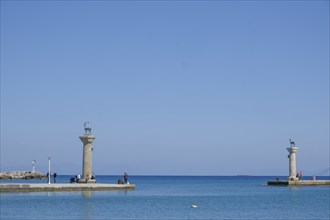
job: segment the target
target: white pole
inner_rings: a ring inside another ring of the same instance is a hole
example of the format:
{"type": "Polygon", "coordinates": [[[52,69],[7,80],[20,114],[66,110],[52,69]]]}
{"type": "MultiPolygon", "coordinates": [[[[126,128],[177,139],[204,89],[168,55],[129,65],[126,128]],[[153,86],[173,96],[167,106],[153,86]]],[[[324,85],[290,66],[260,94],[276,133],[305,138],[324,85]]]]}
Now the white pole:
{"type": "Polygon", "coordinates": [[[48,155],[48,184],[52,184],[50,182],[50,174],[51,176],[50,169],[50,161],[51,157],[52,156],[48,155]]]}
{"type": "Polygon", "coordinates": [[[35,173],[35,162],[37,161],[33,160],[32,163],[32,173],[35,173]]]}

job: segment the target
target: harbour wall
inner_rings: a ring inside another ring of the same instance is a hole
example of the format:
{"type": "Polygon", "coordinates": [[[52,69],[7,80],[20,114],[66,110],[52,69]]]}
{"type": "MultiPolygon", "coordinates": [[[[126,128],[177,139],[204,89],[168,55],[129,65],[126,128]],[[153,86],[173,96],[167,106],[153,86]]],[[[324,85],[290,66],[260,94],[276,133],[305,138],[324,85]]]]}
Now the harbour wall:
{"type": "Polygon", "coordinates": [[[24,183],[24,184],[9,183],[7,184],[0,184],[0,193],[19,192],[54,192],[77,191],[99,191],[122,190],[134,190],[135,188],[135,184],[75,184],[77,183],[69,184],[49,184],[45,183],[41,184],[28,184],[24,183]]]}
{"type": "Polygon", "coordinates": [[[280,180],[277,180],[273,181],[269,181],[268,180],[267,185],[272,186],[330,186],[330,180],[298,180],[292,181],[286,180],[282,181],[280,180]]]}

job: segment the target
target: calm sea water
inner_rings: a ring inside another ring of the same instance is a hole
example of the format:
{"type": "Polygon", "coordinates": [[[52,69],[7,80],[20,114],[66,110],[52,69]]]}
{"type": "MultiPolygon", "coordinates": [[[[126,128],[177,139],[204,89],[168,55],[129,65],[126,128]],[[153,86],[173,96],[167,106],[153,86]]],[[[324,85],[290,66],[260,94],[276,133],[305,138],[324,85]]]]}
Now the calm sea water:
{"type": "MultiPolygon", "coordinates": [[[[298,219],[330,219],[330,186],[308,187],[277,187],[263,186],[269,179],[274,181],[275,177],[225,176],[130,176],[129,181],[137,185],[136,190],[130,191],[70,192],[64,192],[12,193],[1,193],[1,206],[0,219],[105,219],[298,219]],[[198,208],[192,209],[191,204],[196,204],[198,208]]],[[[119,176],[96,176],[99,183],[116,183],[119,176]]],[[[58,176],[58,182],[68,182],[71,176],[58,176]]],[[[44,181],[26,181],[22,182],[46,182],[44,181]]]]}

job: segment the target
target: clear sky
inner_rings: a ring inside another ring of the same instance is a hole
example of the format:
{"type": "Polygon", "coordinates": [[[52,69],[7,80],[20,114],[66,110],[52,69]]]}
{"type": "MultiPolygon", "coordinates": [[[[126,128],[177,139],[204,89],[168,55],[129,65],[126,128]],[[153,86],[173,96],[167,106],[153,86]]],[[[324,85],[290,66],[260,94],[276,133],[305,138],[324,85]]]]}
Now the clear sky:
{"type": "Polygon", "coordinates": [[[1,1],[1,171],[20,170],[30,170],[34,159],[38,170],[47,173],[48,155],[52,155],[51,168],[59,174],[81,174],[82,158],[82,144],[78,137],[84,133],[83,122],[90,121],[93,128],[92,132],[96,137],[93,154],[93,169],[96,175],[105,174],[121,174],[126,171],[130,174],[151,175],[288,175],[287,149],[291,137],[300,149],[297,154],[297,167],[307,176],[329,167],[329,1],[186,1],[1,1]]]}

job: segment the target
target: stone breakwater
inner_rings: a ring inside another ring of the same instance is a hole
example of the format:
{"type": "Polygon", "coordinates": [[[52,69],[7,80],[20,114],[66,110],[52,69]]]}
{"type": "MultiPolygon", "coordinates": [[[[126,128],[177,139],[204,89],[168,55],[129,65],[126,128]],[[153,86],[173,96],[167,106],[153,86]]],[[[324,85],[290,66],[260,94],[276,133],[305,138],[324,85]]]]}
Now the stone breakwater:
{"type": "Polygon", "coordinates": [[[46,176],[40,172],[37,171],[33,173],[30,171],[14,171],[10,172],[0,172],[0,179],[4,180],[13,179],[47,179],[47,176],[46,176]]]}
{"type": "Polygon", "coordinates": [[[268,181],[267,184],[269,186],[330,186],[330,180],[298,180],[294,181],[284,180],[276,180],[274,181],[268,181]]]}
{"type": "Polygon", "coordinates": [[[132,184],[79,184],[73,183],[63,184],[59,183],[51,184],[42,183],[44,184],[25,184],[27,183],[19,184],[10,183],[8,184],[0,184],[0,193],[21,192],[50,192],[83,191],[99,191],[122,190],[134,190],[136,185],[132,184]]]}

